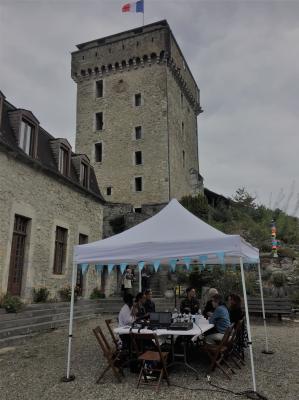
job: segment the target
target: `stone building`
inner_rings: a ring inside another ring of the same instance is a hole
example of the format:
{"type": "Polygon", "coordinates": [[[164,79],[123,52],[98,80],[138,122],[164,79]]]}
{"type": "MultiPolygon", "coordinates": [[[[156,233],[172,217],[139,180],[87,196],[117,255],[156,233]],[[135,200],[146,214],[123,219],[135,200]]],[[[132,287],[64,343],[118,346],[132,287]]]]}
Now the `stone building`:
{"type": "MultiPolygon", "coordinates": [[[[102,226],[104,201],[99,190],[94,171],[86,155],[73,153],[70,145],[66,139],[55,138],[43,129],[35,116],[28,110],[17,108],[8,102],[0,91],[0,248],[0,293],[9,292],[30,301],[33,289],[45,286],[51,291],[51,297],[57,297],[60,289],[71,282],[73,246],[79,243],[97,240],[102,237],[102,226]]],[[[84,278],[80,269],[76,280],[86,298],[92,289],[100,284],[101,276],[95,276],[95,269],[91,268],[84,278]]]]}
{"type": "Polygon", "coordinates": [[[77,116],[76,151],[87,154],[94,168],[104,198],[109,201],[130,203],[139,211],[142,204],[166,203],[172,198],[177,198],[202,191],[202,179],[199,173],[197,123],[197,117],[201,111],[199,90],[185,59],[166,20],[78,45],[78,50],[72,53],[72,77],[77,85],[77,116]]]}

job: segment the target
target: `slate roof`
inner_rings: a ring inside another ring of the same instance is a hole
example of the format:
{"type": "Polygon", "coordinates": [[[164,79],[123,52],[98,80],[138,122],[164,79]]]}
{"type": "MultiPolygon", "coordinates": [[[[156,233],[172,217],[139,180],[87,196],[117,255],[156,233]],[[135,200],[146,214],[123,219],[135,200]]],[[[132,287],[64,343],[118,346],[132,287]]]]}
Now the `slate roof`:
{"type": "MultiPolygon", "coordinates": [[[[73,189],[92,196],[99,201],[104,203],[105,201],[100,192],[94,170],[92,166],[90,166],[90,180],[88,189],[82,186],[78,175],[75,169],[73,161],[71,161],[70,176],[65,176],[59,172],[57,164],[53,156],[53,152],[50,144],[52,140],[58,139],[50,134],[39,125],[38,137],[37,154],[36,159],[26,154],[18,145],[16,136],[10,123],[9,112],[19,110],[5,99],[3,104],[0,131],[0,147],[8,153],[12,154],[21,161],[33,167],[38,168],[44,173],[51,175],[54,179],[61,180],[67,185],[73,187],[73,189]]],[[[74,156],[77,154],[72,152],[71,155],[74,156]]]]}

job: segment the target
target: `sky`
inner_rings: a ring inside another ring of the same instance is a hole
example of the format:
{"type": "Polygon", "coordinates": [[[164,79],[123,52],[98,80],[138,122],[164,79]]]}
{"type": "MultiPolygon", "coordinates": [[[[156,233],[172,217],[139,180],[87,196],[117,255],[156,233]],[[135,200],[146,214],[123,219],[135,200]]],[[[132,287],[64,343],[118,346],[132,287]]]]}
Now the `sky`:
{"type": "MultiPolygon", "coordinates": [[[[200,170],[206,187],[231,198],[239,187],[244,187],[257,198],[257,202],[272,208],[278,207],[291,214],[299,215],[299,1],[282,1],[170,0],[145,0],[145,24],[167,19],[201,91],[201,105],[204,111],[198,118],[199,156],[200,170]]],[[[71,52],[75,50],[77,44],[140,26],[142,22],[142,14],[121,14],[121,7],[127,0],[0,0],[0,89],[11,103],[18,107],[31,110],[44,128],[57,137],[66,137],[74,146],[76,115],[76,86],[70,77],[71,61],[71,52]]]]}

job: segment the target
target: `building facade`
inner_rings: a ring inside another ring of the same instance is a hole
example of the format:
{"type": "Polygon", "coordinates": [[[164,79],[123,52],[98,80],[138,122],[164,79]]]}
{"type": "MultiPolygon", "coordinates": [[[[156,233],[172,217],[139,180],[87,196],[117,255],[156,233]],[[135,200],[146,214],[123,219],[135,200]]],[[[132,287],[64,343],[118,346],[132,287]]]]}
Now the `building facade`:
{"type": "Polygon", "coordinates": [[[77,112],[76,151],[87,155],[93,166],[104,198],[109,201],[130,203],[138,210],[142,204],[166,203],[172,198],[180,198],[185,195],[195,194],[202,191],[202,180],[199,173],[197,123],[197,116],[201,112],[199,90],[183,55],[166,21],[161,21],[153,24],[78,45],[78,50],[72,53],[72,77],[77,85],[77,112]]]}
{"type": "MultiPolygon", "coordinates": [[[[93,168],[85,155],[73,153],[67,140],[54,138],[41,127],[36,117],[29,111],[15,107],[6,100],[4,95],[0,92],[0,220],[0,292],[18,295],[25,300],[31,301],[33,288],[48,287],[52,298],[59,297],[59,290],[71,282],[73,246],[78,244],[97,240],[102,237],[103,212],[104,201],[99,190],[93,168]]],[[[77,283],[83,296],[88,297],[93,288],[101,285],[101,276],[96,275],[93,267],[84,277],[79,267],[77,283]]]]}

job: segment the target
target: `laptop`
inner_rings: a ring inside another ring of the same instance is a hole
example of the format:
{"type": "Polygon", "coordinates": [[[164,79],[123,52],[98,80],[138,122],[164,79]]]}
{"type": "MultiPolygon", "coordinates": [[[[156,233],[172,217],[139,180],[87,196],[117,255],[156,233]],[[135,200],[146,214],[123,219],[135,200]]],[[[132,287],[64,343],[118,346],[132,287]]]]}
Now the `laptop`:
{"type": "Polygon", "coordinates": [[[167,328],[171,324],[172,314],[171,312],[153,312],[155,313],[150,313],[150,322],[149,327],[152,328],[158,329],[161,328],[167,328]]]}

